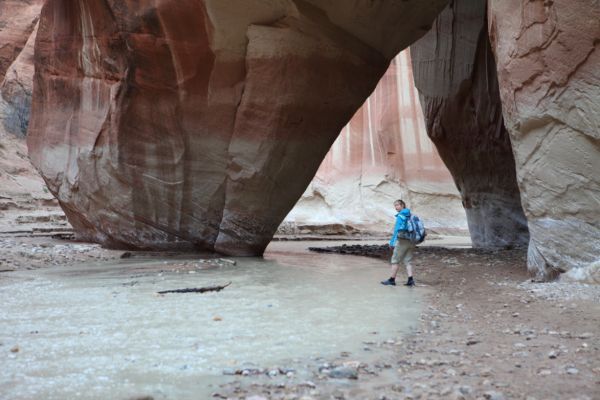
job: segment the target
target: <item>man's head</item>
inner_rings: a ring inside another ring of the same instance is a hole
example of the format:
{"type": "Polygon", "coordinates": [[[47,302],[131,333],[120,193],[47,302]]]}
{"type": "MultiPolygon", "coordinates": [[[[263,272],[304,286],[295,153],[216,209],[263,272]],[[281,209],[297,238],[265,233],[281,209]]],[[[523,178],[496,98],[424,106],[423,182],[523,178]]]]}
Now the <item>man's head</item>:
{"type": "Polygon", "coordinates": [[[403,200],[399,199],[394,202],[394,206],[396,210],[396,211],[400,211],[405,208],[406,208],[405,202],[403,200]]]}

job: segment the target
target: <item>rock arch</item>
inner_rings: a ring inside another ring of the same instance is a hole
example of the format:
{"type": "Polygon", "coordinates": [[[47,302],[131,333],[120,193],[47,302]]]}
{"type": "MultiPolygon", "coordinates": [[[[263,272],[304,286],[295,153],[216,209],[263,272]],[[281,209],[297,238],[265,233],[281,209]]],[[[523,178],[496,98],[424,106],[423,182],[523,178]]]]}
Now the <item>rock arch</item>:
{"type": "Polygon", "coordinates": [[[305,188],[340,130],[372,90],[395,54],[426,32],[446,1],[357,1],[273,0],[269,1],[197,0],[125,1],[49,0],[43,8],[36,48],[36,69],[32,118],[28,139],[31,158],[60,202],[71,223],[83,238],[114,247],[152,248],[197,247],[237,255],[261,255],[278,226],[305,188]]]}
{"type": "MultiPolygon", "coordinates": [[[[42,11],[36,45],[36,71],[28,144],[31,158],[81,237],[115,247],[146,248],[202,248],[235,255],[261,255],[279,224],[306,187],[337,134],[376,85],[394,55],[425,34],[448,1],[404,1],[282,0],[164,0],[154,1],[100,0],[48,0],[42,11]]],[[[474,242],[478,246],[529,244],[529,268],[545,278],[572,269],[598,270],[600,249],[600,179],[600,147],[598,140],[600,9],[595,2],[496,0],[473,2],[454,0],[436,21],[433,31],[412,48],[417,86],[421,89],[429,130],[462,193],[474,242]]]]}

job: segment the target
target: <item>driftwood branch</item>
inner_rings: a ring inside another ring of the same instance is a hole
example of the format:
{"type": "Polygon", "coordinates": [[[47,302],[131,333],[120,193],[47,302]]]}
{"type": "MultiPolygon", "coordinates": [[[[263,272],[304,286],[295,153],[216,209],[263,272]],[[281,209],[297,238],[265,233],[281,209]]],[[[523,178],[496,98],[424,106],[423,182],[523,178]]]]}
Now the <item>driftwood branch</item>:
{"type": "Polygon", "coordinates": [[[197,288],[190,288],[170,290],[161,291],[157,292],[158,294],[175,293],[200,293],[211,292],[213,291],[218,292],[222,290],[231,284],[231,282],[228,282],[228,283],[224,285],[212,286],[197,288]]]}

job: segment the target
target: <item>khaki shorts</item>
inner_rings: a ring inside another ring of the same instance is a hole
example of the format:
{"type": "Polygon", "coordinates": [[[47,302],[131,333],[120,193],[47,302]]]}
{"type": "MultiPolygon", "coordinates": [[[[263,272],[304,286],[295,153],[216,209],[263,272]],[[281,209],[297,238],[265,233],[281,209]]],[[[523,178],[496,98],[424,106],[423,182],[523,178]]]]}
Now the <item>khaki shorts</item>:
{"type": "Polygon", "coordinates": [[[408,240],[404,239],[398,239],[394,248],[393,253],[391,260],[391,264],[403,264],[405,265],[409,263],[412,258],[413,252],[415,246],[408,240]]]}

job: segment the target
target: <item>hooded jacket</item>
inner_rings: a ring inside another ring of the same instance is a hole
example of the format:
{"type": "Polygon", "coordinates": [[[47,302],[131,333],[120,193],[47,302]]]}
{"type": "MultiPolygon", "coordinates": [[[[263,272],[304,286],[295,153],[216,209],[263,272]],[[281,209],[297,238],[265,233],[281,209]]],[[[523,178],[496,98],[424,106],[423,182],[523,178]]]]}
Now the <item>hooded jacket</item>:
{"type": "Polygon", "coordinates": [[[405,239],[404,235],[407,231],[407,222],[411,215],[410,209],[405,208],[396,214],[396,220],[394,228],[393,235],[389,243],[390,247],[394,247],[398,239],[405,239]]]}

